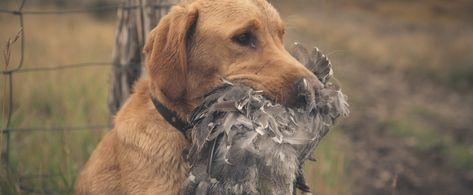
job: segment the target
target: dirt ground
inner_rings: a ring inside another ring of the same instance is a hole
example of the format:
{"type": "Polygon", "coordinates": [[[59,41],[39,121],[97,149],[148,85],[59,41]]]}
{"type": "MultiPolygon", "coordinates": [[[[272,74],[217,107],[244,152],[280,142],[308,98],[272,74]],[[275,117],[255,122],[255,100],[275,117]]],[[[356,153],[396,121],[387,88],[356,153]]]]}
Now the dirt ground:
{"type": "MultiPolygon", "coordinates": [[[[418,150],[415,138],[402,138],[394,136],[389,132],[389,128],[374,122],[383,120],[379,110],[384,110],[388,112],[396,109],[395,106],[406,100],[396,97],[405,90],[414,93],[406,83],[392,75],[382,75],[374,76],[384,78],[372,78],[376,73],[371,73],[370,79],[390,80],[391,82],[383,83],[379,86],[372,86],[371,82],[362,83],[364,88],[375,89],[369,93],[357,94],[365,96],[368,94],[369,102],[352,109],[354,113],[343,125],[343,132],[350,137],[353,147],[352,151],[353,156],[348,168],[352,184],[353,194],[465,194],[471,194],[473,190],[473,176],[471,172],[451,167],[444,156],[440,153],[442,145],[434,146],[426,150],[418,150]],[[390,89],[392,80],[396,82],[403,91],[394,91],[384,97],[377,96],[376,94],[382,94],[384,90],[390,89]],[[373,121],[372,123],[366,121],[373,121]]],[[[417,98],[412,96],[424,96],[420,94],[409,94],[403,98],[417,98]]]]}
{"type": "Polygon", "coordinates": [[[275,3],[289,26],[287,42],[296,41],[321,48],[332,59],[336,76],[348,95],[351,105],[351,116],[340,124],[341,130],[349,139],[351,146],[350,151],[342,151],[352,156],[347,168],[351,194],[473,194],[473,146],[472,117],[473,109],[472,86],[467,81],[473,77],[470,71],[473,64],[473,59],[467,51],[473,49],[471,15],[473,4],[465,1],[457,1],[448,4],[437,1],[423,1],[417,2],[395,1],[375,2],[367,0],[358,2],[344,1],[318,1],[310,5],[307,1],[296,1],[306,6],[297,6],[293,4],[275,3]],[[465,71],[466,81],[460,86],[450,83],[448,78],[461,79],[453,70],[465,71]]]}

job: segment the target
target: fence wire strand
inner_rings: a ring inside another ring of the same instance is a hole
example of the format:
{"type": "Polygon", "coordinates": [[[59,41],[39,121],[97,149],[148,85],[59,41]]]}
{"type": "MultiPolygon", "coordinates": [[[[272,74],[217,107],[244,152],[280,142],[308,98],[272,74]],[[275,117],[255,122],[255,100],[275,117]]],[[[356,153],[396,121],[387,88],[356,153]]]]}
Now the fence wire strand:
{"type": "Polygon", "coordinates": [[[73,14],[88,13],[95,12],[112,11],[116,11],[119,9],[129,9],[127,10],[133,9],[150,8],[159,9],[165,7],[169,7],[173,5],[171,4],[161,4],[159,5],[152,4],[148,5],[131,5],[129,6],[117,5],[99,6],[95,7],[83,8],[64,10],[51,10],[43,11],[31,10],[23,11],[20,9],[16,10],[6,9],[0,8],[0,13],[16,15],[52,15],[73,14]]]}
{"type": "Polygon", "coordinates": [[[25,128],[5,129],[1,130],[4,131],[9,131],[13,130],[18,133],[24,133],[34,131],[72,131],[85,130],[100,129],[104,129],[111,128],[111,125],[89,125],[87,126],[81,126],[61,127],[31,127],[25,128]]]}
{"type": "MultiPolygon", "coordinates": [[[[5,61],[4,69],[1,72],[5,79],[4,100],[2,108],[2,118],[6,119],[5,127],[1,127],[3,143],[1,157],[2,162],[6,169],[6,173],[9,174],[10,164],[10,154],[11,146],[10,141],[11,133],[26,133],[36,131],[48,131],[52,132],[75,131],[95,129],[106,129],[112,126],[109,124],[85,125],[58,127],[32,127],[16,128],[12,127],[13,107],[14,75],[17,73],[36,72],[47,71],[57,71],[67,69],[89,67],[112,66],[113,62],[87,62],[68,64],[62,64],[51,66],[41,66],[28,68],[24,68],[25,44],[26,31],[25,24],[25,15],[58,15],[71,14],[92,13],[117,11],[120,9],[129,9],[127,10],[150,8],[155,9],[168,8],[172,6],[172,4],[164,4],[154,5],[156,4],[143,5],[140,0],[140,5],[132,5],[126,6],[122,3],[115,5],[110,5],[62,10],[48,10],[44,11],[32,10],[24,10],[27,0],[21,0],[17,8],[18,9],[10,9],[0,8],[0,14],[9,14],[18,17],[18,22],[21,30],[17,34],[20,47],[19,52],[19,58],[18,62],[15,66],[11,66],[9,63],[10,56],[4,55],[5,61]]],[[[19,186],[24,192],[51,192],[47,188],[41,190],[19,184],[19,186]]],[[[27,179],[28,177],[22,176],[21,179],[27,179]]],[[[5,52],[6,53],[11,54],[10,50],[5,52]]]]}
{"type": "Polygon", "coordinates": [[[30,72],[49,71],[53,71],[66,69],[77,68],[85,67],[102,66],[111,66],[112,64],[112,62],[84,62],[86,63],[66,64],[51,66],[47,66],[28,68],[24,68],[16,70],[6,70],[2,71],[2,74],[19,73],[30,72]]]}

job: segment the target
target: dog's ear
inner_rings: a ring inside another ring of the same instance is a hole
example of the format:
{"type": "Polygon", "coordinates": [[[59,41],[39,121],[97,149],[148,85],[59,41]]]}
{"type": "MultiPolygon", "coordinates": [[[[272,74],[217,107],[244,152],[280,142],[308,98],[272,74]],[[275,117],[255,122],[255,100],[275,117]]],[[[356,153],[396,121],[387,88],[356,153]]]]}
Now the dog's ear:
{"type": "Polygon", "coordinates": [[[174,6],[167,15],[162,18],[158,26],[150,32],[149,36],[144,48],[144,52],[147,56],[147,64],[150,80],[150,90],[153,95],[157,95],[157,90],[161,91],[162,94],[168,98],[168,100],[174,102],[182,100],[186,95],[187,71],[188,67],[187,60],[187,43],[195,27],[197,21],[198,13],[197,9],[193,7],[174,6]]]}

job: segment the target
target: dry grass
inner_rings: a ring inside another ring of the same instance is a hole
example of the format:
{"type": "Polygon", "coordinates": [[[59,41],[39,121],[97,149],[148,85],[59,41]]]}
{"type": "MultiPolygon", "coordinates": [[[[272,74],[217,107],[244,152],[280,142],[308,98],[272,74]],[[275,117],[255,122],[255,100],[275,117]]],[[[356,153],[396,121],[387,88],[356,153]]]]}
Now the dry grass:
{"type": "MultiPolygon", "coordinates": [[[[108,123],[108,113],[106,104],[108,85],[108,78],[110,67],[103,66],[47,72],[30,72],[14,74],[13,107],[12,128],[78,126],[108,123]]],[[[58,189],[69,190],[74,183],[76,172],[86,159],[101,136],[103,130],[91,130],[64,132],[12,132],[11,158],[13,171],[9,179],[2,175],[2,184],[7,179],[13,184],[12,188],[17,188],[21,185],[27,185],[31,187],[53,192],[58,189]],[[33,175],[51,175],[51,177],[41,177],[19,180],[21,176],[30,176],[33,175]]],[[[26,16],[25,28],[26,46],[24,68],[51,66],[71,63],[97,61],[111,61],[111,54],[114,37],[114,22],[101,22],[87,15],[71,15],[69,16],[26,16]]],[[[2,44],[19,29],[16,18],[10,16],[0,15],[0,22],[3,28],[0,37],[2,44]]],[[[11,67],[18,62],[18,45],[13,51],[11,67]]],[[[0,124],[5,124],[6,117],[2,117],[0,124]]],[[[6,190],[4,185],[1,190],[6,190]]]]}
{"type": "Polygon", "coordinates": [[[332,195],[349,194],[351,182],[347,174],[347,168],[351,157],[350,154],[350,148],[351,144],[349,139],[338,131],[340,129],[333,129],[321,142],[315,152],[316,162],[306,162],[305,169],[306,178],[313,192],[317,194],[328,194],[332,195]]]}

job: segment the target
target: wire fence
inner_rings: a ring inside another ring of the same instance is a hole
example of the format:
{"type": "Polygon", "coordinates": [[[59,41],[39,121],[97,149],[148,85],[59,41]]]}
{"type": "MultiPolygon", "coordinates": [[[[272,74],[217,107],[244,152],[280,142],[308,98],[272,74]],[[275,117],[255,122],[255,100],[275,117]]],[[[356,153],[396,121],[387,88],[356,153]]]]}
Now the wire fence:
{"type": "MultiPolygon", "coordinates": [[[[73,69],[89,67],[112,66],[113,62],[83,62],[71,64],[62,64],[45,66],[41,66],[29,68],[24,68],[25,48],[25,34],[26,28],[24,15],[52,15],[75,14],[114,12],[120,9],[133,9],[154,8],[154,9],[169,8],[173,4],[145,5],[141,2],[137,5],[126,5],[122,4],[81,8],[76,9],[39,11],[35,10],[24,10],[27,0],[21,0],[17,9],[8,9],[0,8],[0,14],[9,14],[17,17],[20,29],[17,35],[13,38],[8,40],[6,47],[3,53],[4,63],[4,69],[0,71],[5,80],[4,100],[2,110],[5,115],[6,121],[1,130],[3,142],[1,157],[2,162],[8,174],[10,167],[11,133],[26,133],[34,131],[48,131],[52,132],[65,131],[75,131],[97,129],[103,129],[110,128],[111,124],[96,124],[92,125],[88,124],[73,126],[39,127],[16,128],[12,126],[13,112],[13,104],[14,98],[13,94],[14,88],[14,75],[22,73],[31,73],[45,71],[58,71],[66,69],[73,69]],[[19,59],[17,64],[13,65],[10,64],[11,54],[11,47],[15,44],[19,44],[19,59]]],[[[38,192],[38,190],[28,186],[20,185],[21,191],[32,192],[38,192]]],[[[41,193],[49,193],[42,188],[41,193]]],[[[20,179],[28,179],[28,177],[21,177],[20,179]]],[[[48,174],[48,177],[55,176],[48,174]]],[[[38,176],[43,178],[43,175],[38,176]]]]}

